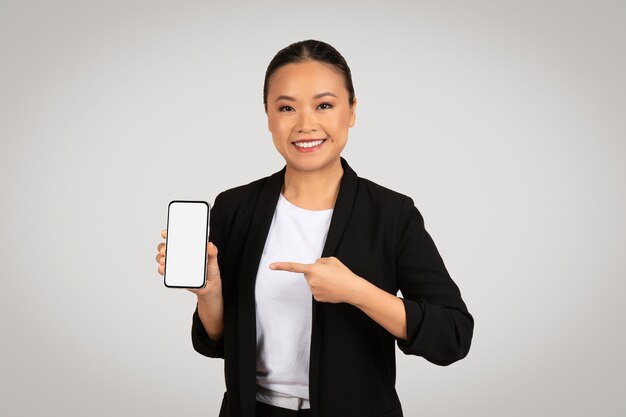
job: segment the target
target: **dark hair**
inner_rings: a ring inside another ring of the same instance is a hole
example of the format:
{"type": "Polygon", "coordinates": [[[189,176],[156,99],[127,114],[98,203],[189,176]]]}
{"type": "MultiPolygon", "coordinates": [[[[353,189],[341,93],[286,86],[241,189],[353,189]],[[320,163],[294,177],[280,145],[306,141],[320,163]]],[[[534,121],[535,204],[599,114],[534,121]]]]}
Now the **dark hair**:
{"type": "Polygon", "coordinates": [[[267,112],[267,97],[269,86],[269,80],[276,70],[285,65],[292,63],[297,63],[309,61],[318,61],[332,65],[343,77],[345,86],[348,91],[349,97],[349,105],[353,104],[355,95],[352,81],[351,72],[345,59],[334,47],[324,42],[310,39],[294,43],[284,48],[277,53],[271,61],[266,71],[263,90],[263,104],[267,112]]]}

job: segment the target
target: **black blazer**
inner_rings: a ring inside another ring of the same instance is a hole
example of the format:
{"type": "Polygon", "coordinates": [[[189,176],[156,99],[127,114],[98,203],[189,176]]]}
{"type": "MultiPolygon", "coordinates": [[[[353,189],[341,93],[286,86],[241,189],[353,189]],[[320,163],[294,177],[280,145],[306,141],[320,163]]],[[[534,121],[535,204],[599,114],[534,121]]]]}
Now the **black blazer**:
{"type": "MultiPolygon", "coordinates": [[[[356,307],[346,303],[335,304],[312,301],[312,329],[310,354],[309,390],[312,416],[317,417],[347,417],[352,416],[391,417],[402,416],[402,409],[395,388],[395,342],[405,354],[420,356],[437,365],[448,365],[466,356],[470,348],[474,323],[457,286],[450,277],[432,239],[425,229],[423,219],[411,198],[358,176],[341,156],[341,163],[344,171],[321,258],[335,256],[356,274],[394,295],[401,291],[406,312],[408,341],[398,339],[356,307]]],[[[255,278],[284,178],[286,166],[274,174],[222,192],[217,196],[211,210],[209,240],[217,246],[224,301],[224,333],[222,339],[216,341],[209,338],[199,318],[196,306],[192,322],[192,341],[195,350],[205,356],[224,358],[226,389],[219,416],[255,416],[256,357],[255,278]]]]}

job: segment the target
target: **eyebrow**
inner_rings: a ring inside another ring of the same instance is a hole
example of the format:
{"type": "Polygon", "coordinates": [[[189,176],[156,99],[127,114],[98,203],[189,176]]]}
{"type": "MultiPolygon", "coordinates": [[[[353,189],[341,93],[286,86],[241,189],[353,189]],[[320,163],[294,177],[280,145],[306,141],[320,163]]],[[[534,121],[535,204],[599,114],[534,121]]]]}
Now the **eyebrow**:
{"type": "MultiPolygon", "coordinates": [[[[337,98],[338,97],[334,94],[330,92],[324,92],[319,94],[318,94],[313,97],[314,99],[318,99],[323,97],[330,96],[337,98]]],[[[290,96],[284,95],[279,95],[275,101],[275,102],[280,100],[295,101],[296,101],[296,99],[290,96]]]]}

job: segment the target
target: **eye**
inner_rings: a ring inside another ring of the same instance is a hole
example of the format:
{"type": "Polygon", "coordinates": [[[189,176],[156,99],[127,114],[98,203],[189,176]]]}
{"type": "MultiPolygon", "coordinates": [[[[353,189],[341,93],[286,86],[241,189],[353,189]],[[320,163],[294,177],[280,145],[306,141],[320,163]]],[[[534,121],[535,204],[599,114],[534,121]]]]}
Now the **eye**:
{"type": "Polygon", "coordinates": [[[333,106],[329,103],[322,103],[317,107],[323,110],[332,108],[333,106]]]}
{"type": "Polygon", "coordinates": [[[279,112],[288,112],[293,110],[294,109],[290,106],[282,106],[280,107],[279,108],[279,112]]]}

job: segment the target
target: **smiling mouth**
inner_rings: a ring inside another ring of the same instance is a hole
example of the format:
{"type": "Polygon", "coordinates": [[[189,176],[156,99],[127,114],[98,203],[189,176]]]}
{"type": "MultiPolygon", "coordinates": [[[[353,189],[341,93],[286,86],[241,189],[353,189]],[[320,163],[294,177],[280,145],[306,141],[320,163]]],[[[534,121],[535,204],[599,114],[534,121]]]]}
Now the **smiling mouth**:
{"type": "Polygon", "coordinates": [[[328,139],[326,138],[322,139],[308,139],[300,140],[292,142],[293,145],[299,148],[312,148],[320,145],[328,139]]]}

